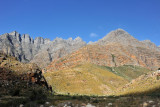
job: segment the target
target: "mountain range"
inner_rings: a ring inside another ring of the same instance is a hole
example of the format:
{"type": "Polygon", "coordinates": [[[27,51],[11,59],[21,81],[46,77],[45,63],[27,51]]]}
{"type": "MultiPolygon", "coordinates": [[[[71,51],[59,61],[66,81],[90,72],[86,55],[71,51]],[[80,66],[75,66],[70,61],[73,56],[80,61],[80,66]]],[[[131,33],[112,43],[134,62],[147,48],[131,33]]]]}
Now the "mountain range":
{"type": "Polygon", "coordinates": [[[117,30],[111,32],[106,36],[100,40],[94,43],[89,44],[72,53],[61,58],[55,60],[47,67],[49,71],[50,70],[56,70],[73,67],[80,64],[87,63],[85,62],[90,63],[102,66],[116,67],[119,66],[128,65],[132,65],[139,66],[147,68],[151,70],[155,70],[159,68],[160,64],[160,51],[158,47],[153,43],[147,40],[143,41],[139,41],[125,31],[121,29],[117,29],[117,30]]]}
{"type": "MultiPolygon", "coordinates": [[[[68,94],[66,93],[74,94],[97,95],[110,95],[117,92],[117,89],[130,83],[135,80],[140,76],[151,72],[157,70],[160,66],[160,47],[157,46],[149,40],[140,41],[136,39],[127,32],[122,29],[117,29],[109,33],[103,38],[95,42],[91,42],[87,44],[79,37],[73,40],[72,38],[65,40],[61,38],[57,38],[51,42],[49,39],[44,39],[40,37],[33,39],[27,34],[23,34],[22,36],[16,31],[9,33],[4,34],[0,36],[0,51],[9,55],[16,57],[20,61],[24,63],[34,63],[43,69],[44,75],[47,81],[58,94],[68,94]]],[[[133,87],[132,84],[128,86],[133,87]]],[[[125,89],[129,92],[128,88],[125,89]]]]}
{"type": "MultiPolygon", "coordinates": [[[[75,39],[70,38],[67,40],[65,40],[61,38],[56,38],[55,40],[51,41],[48,39],[43,39],[42,37],[38,37],[34,39],[32,38],[27,34],[23,34],[22,36],[17,32],[16,31],[9,33],[4,34],[0,36],[0,51],[1,51],[7,54],[17,57],[19,61],[27,63],[30,62],[35,63],[41,67],[42,68],[43,68],[49,65],[52,61],[54,62],[60,58],[64,56],[74,54],[79,52],[79,54],[84,54],[80,56],[82,57],[86,57],[78,60],[86,59],[84,60],[89,60],[93,63],[100,65],[114,66],[125,65],[123,64],[130,65],[138,65],[152,69],[157,69],[159,65],[158,66],[160,56],[159,51],[160,53],[160,48],[158,47],[153,43],[149,40],[139,41],[125,31],[121,29],[116,29],[118,30],[112,31],[103,38],[97,41],[98,42],[91,43],[87,45],[79,36],[75,39]],[[113,55],[114,57],[115,62],[113,62],[113,55]],[[76,53],[71,53],[74,52],[76,53]],[[104,57],[106,58],[101,58],[104,57]]],[[[69,60],[68,57],[67,60],[69,60]]]]}
{"type": "Polygon", "coordinates": [[[48,39],[43,39],[42,37],[38,37],[34,39],[29,36],[28,34],[24,34],[21,36],[18,32],[14,31],[14,32],[4,34],[0,36],[0,51],[1,51],[7,54],[18,58],[19,61],[27,63],[30,62],[36,63],[38,65],[42,68],[47,66],[51,61],[57,58],[59,58],[68,54],[86,45],[86,43],[79,37],[73,40],[74,39],[70,38],[67,40],[66,40],[59,38],[54,39],[56,40],[51,41],[48,39]]]}

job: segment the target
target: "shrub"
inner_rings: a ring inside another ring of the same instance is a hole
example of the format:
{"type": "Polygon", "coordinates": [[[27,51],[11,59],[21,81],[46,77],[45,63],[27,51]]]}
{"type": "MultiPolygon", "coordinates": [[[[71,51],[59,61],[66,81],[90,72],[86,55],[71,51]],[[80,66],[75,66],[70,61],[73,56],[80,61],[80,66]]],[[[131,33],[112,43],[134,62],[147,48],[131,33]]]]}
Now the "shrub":
{"type": "Polygon", "coordinates": [[[13,89],[12,91],[11,89],[9,93],[13,96],[19,96],[20,92],[20,89],[16,88],[15,90],[13,89]]]}
{"type": "MultiPolygon", "coordinates": [[[[42,88],[38,88],[40,89],[33,89],[31,92],[30,97],[29,95],[30,100],[34,100],[32,101],[36,100],[45,100],[47,97],[46,93],[44,92],[42,88]]],[[[43,101],[41,101],[41,102],[42,102],[43,101]]]]}

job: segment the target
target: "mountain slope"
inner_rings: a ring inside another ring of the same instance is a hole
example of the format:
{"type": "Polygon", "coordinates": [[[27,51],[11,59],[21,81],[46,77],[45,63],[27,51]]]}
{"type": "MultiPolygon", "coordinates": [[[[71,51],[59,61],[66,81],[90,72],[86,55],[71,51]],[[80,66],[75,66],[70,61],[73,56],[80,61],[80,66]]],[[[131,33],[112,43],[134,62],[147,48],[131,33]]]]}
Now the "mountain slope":
{"type": "Polygon", "coordinates": [[[131,81],[131,82],[120,88],[119,89],[117,93],[117,95],[160,95],[159,93],[160,91],[160,80],[157,80],[157,74],[159,73],[155,72],[152,72],[142,75],[139,77],[131,81]]]}
{"type": "Polygon", "coordinates": [[[118,76],[111,72],[107,70],[102,69],[101,67],[93,64],[88,63],[84,63],[86,64],[79,65],[72,68],[67,69],[63,70],[48,72],[44,73],[44,75],[46,78],[49,84],[51,84],[54,89],[57,93],[64,94],[70,93],[71,94],[76,94],[95,95],[108,95],[113,93],[116,88],[125,84],[129,82],[128,81],[119,76],[118,76]]]}
{"type": "Polygon", "coordinates": [[[112,72],[117,75],[120,76],[129,81],[133,81],[131,80],[138,78],[140,76],[149,72],[152,72],[150,70],[142,67],[130,65],[123,65],[125,66],[113,67],[101,66],[101,68],[108,70],[111,72],[112,72]]]}
{"type": "Polygon", "coordinates": [[[151,70],[154,70],[159,68],[160,64],[160,52],[158,51],[151,50],[147,48],[140,47],[126,46],[119,44],[115,43],[111,43],[104,46],[95,44],[96,45],[88,45],[71,54],[61,58],[53,61],[47,68],[49,71],[53,69],[56,70],[68,68],[73,67],[79,64],[83,64],[83,63],[87,62],[98,65],[103,66],[115,67],[125,65],[133,65],[138,66],[145,67],[151,70]]]}
{"type": "Polygon", "coordinates": [[[29,73],[30,72],[34,72],[38,69],[40,68],[35,64],[31,63],[29,63],[27,64],[19,62],[20,61],[17,61],[15,57],[9,56],[5,54],[1,54],[0,52],[0,67],[6,69],[10,70],[14,72],[19,75],[20,74],[29,73]]]}
{"type": "Polygon", "coordinates": [[[42,68],[46,66],[53,60],[57,58],[59,58],[68,54],[86,45],[86,43],[79,37],[75,38],[77,39],[72,40],[72,38],[67,39],[69,40],[64,40],[60,38],[57,38],[53,41],[48,40],[50,39],[44,39],[40,37],[34,38],[36,39],[31,38],[28,34],[24,34],[21,36],[18,32],[14,31],[14,32],[4,34],[0,36],[0,51],[1,51],[9,55],[13,55],[11,56],[17,57],[18,60],[22,62],[33,62],[37,64],[42,68]],[[39,59],[40,61],[42,57],[46,60],[44,62],[42,59],[43,63],[44,64],[39,63],[39,59]],[[44,55],[43,51],[45,51],[47,55],[44,55]]]}
{"type": "Polygon", "coordinates": [[[34,64],[28,63],[29,64],[22,63],[16,60],[16,58],[2,53],[0,53],[0,100],[0,106],[3,107],[14,106],[16,107],[20,105],[20,104],[24,104],[29,103],[35,101],[40,101],[40,100],[44,102],[47,100],[47,96],[49,91],[49,87],[42,73],[40,68],[34,64]]]}
{"type": "Polygon", "coordinates": [[[122,86],[126,83],[131,81],[136,78],[153,70],[157,70],[160,66],[160,52],[155,45],[149,42],[143,41],[144,42],[139,41],[133,37],[123,30],[119,29],[110,33],[105,37],[97,42],[83,47],[78,50],[56,60],[52,61],[46,69],[46,73],[45,75],[50,84],[60,93],[67,93],[67,92],[71,93],[87,94],[91,94],[95,93],[101,95],[106,95],[113,94],[117,88],[122,86]],[[112,84],[109,78],[115,77],[114,75],[118,76],[115,80],[118,85],[112,84]],[[82,75],[77,74],[78,70],[83,71],[82,75]],[[103,86],[105,84],[106,89],[100,89],[99,87],[103,86]],[[112,72],[112,76],[107,75],[112,72]],[[85,72],[89,70],[91,72],[85,72]],[[86,75],[89,75],[86,79],[86,75]],[[82,80],[86,81],[88,82],[83,82],[82,80]],[[96,78],[96,80],[92,78],[96,78]],[[121,82],[122,80],[123,78],[123,82],[121,82]]]}
{"type": "Polygon", "coordinates": [[[55,70],[48,72],[44,73],[44,75],[46,78],[49,84],[51,84],[57,93],[66,94],[68,93],[73,94],[83,94],[92,95],[90,94],[97,95],[112,95],[119,87],[123,86],[128,83],[132,80],[137,78],[138,77],[151,71],[145,68],[134,66],[129,65],[131,66],[124,65],[126,66],[115,67],[99,66],[94,64],[88,63],[82,63],[84,64],[80,64],[74,67],[61,70],[53,71],[55,70]]]}

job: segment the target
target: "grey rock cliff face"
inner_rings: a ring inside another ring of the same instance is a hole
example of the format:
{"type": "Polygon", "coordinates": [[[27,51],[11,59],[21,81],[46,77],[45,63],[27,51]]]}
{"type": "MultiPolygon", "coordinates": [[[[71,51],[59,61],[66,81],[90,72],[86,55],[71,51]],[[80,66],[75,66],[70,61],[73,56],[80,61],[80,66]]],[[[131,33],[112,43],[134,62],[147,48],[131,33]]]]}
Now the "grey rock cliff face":
{"type": "Polygon", "coordinates": [[[149,40],[139,41],[132,36],[127,32],[122,29],[118,29],[113,31],[112,31],[103,38],[98,41],[97,44],[104,45],[106,45],[110,43],[116,43],[128,46],[139,47],[147,48],[153,50],[160,51],[158,47],[153,43],[149,40]]]}
{"type": "Polygon", "coordinates": [[[33,40],[28,34],[24,34],[21,36],[18,32],[14,31],[13,32],[4,34],[0,36],[0,51],[1,51],[7,54],[17,57],[21,62],[26,62],[24,63],[31,62],[38,64],[41,68],[42,68],[46,66],[53,60],[57,58],[59,58],[72,52],[77,50],[82,47],[86,45],[86,43],[79,37],[73,40],[72,38],[66,40],[59,38],[57,38],[53,41],[48,40],[50,39],[43,39],[42,37],[38,37],[33,40]]]}
{"type": "Polygon", "coordinates": [[[125,31],[121,29],[116,29],[118,30],[112,31],[108,34],[106,34],[108,35],[98,41],[97,43],[100,44],[104,45],[110,43],[115,43],[113,42],[118,43],[125,45],[129,45],[133,46],[131,45],[135,46],[136,44],[139,45],[140,43],[140,42],[128,33],[125,31]]]}

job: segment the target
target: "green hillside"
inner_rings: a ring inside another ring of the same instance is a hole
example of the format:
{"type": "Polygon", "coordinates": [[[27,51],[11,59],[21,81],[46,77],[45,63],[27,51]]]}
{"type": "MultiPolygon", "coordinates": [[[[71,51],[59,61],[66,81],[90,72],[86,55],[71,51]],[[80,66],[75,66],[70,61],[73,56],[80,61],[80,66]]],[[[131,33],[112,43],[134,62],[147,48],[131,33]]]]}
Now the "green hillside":
{"type": "Polygon", "coordinates": [[[102,66],[102,68],[114,73],[115,74],[120,76],[124,78],[129,81],[132,81],[130,80],[135,79],[141,75],[145,74],[152,71],[149,70],[149,69],[138,66],[128,65],[123,65],[125,66],[114,67],[110,67],[102,66]]]}

